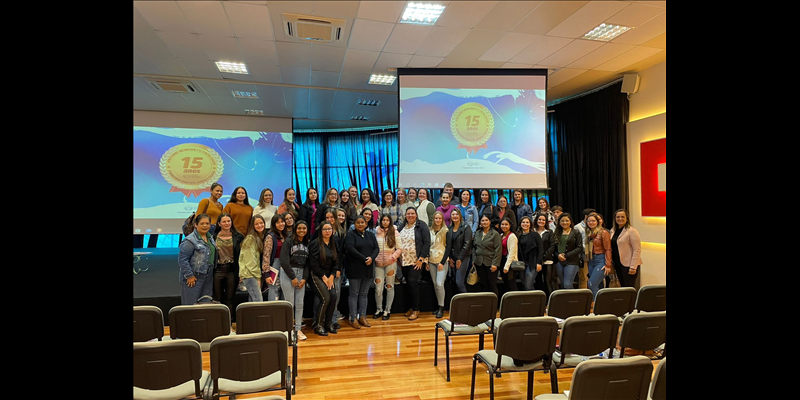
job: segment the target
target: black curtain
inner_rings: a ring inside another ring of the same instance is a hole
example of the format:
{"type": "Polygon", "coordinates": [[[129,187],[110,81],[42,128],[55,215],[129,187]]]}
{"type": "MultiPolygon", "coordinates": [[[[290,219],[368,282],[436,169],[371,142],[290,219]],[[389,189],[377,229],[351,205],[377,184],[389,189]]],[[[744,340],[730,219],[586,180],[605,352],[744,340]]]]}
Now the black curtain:
{"type": "Polygon", "coordinates": [[[621,93],[621,81],[604,89],[548,107],[549,113],[547,118],[549,154],[552,159],[548,160],[548,171],[550,206],[559,205],[574,217],[576,223],[582,220],[582,211],[587,208],[595,208],[604,218],[604,226],[609,229],[612,225],[613,211],[622,208],[628,209],[627,143],[626,126],[629,116],[629,102],[625,93],[621,93]]]}

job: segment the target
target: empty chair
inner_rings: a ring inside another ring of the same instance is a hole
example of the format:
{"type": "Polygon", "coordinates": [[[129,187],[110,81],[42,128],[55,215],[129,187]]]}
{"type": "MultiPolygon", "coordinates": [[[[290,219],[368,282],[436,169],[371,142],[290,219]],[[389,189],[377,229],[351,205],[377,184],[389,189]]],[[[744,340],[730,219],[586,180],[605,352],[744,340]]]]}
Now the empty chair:
{"type": "Polygon", "coordinates": [[[146,305],[144,306],[133,306],[133,342],[146,342],[155,339],[161,341],[164,335],[164,322],[163,313],[159,307],[146,305]]]}
{"type": "Polygon", "coordinates": [[[490,334],[493,330],[494,319],[497,315],[497,296],[490,292],[482,292],[478,293],[459,293],[451,298],[449,320],[438,321],[435,326],[436,335],[435,339],[434,366],[438,365],[438,329],[442,330],[445,338],[447,381],[450,382],[450,356],[448,338],[455,335],[479,335],[479,350],[483,350],[484,344],[484,334],[490,334]]]}
{"type": "Polygon", "coordinates": [[[628,314],[633,312],[637,295],[636,289],[631,287],[617,287],[615,288],[604,288],[599,290],[596,295],[594,302],[592,313],[596,315],[611,314],[617,316],[621,320],[628,314]]]}
{"type": "Polygon", "coordinates": [[[560,368],[572,368],[593,357],[599,358],[601,353],[607,353],[607,358],[612,358],[616,346],[620,323],[617,317],[612,315],[593,315],[591,316],[574,316],[566,319],[561,330],[559,341],[551,366],[551,385],[553,393],[558,393],[558,386],[556,370],[560,368]]]}
{"type": "Polygon", "coordinates": [[[210,349],[211,397],[217,399],[221,396],[229,396],[234,399],[236,394],[247,394],[278,390],[286,390],[286,399],[291,399],[291,369],[288,365],[288,338],[281,332],[260,332],[262,333],[241,334],[219,337],[212,341],[210,349]]]}
{"type": "Polygon", "coordinates": [[[202,369],[202,351],[198,342],[191,339],[181,339],[177,340],[150,342],[133,342],[133,399],[163,400],[188,398],[193,399],[202,399],[210,374],[202,369]]]}
{"type": "Polygon", "coordinates": [[[568,397],[563,394],[544,394],[536,396],[536,400],[642,400],[646,398],[653,370],[652,362],[646,357],[639,356],[625,359],[618,359],[588,360],[577,366],[574,372],[568,397]]]}
{"type": "Polygon", "coordinates": [[[550,361],[555,350],[558,333],[558,325],[554,317],[512,317],[504,320],[503,327],[496,335],[495,350],[481,350],[473,356],[472,381],[470,399],[474,399],[476,367],[478,361],[484,363],[488,369],[490,382],[490,399],[494,399],[494,380],[495,374],[511,372],[528,372],[528,383],[527,392],[529,400],[533,399],[533,374],[535,370],[542,370],[549,373],[550,361]]]}
{"type": "Polygon", "coordinates": [[[287,301],[266,301],[264,302],[247,302],[239,304],[236,309],[237,327],[237,334],[247,334],[251,333],[275,331],[282,332],[286,335],[289,345],[292,346],[292,382],[293,394],[295,389],[296,377],[298,373],[297,368],[298,357],[297,350],[297,339],[295,330],[293,304],[287,301]]]}
{"type": "Polygon", "coordinates": [[[649,285],[641,287],[638,292],[635,306],[635,310],[639,312],[645,312],[666,311],[666,284],[662,285],[649,285]]]}
{"type": "MultiPolygon", "coordinates": [[[[625,318],[619,336],[619,345],[621,348],[621,357],[623,357],[626,349],[631,349],[641,352],[652,351],[666,342],[666,311],[659,312],[654,312],[634,313],[625,318]]],[[[665,351],[661,355],[665,355],[665,351]]]]}
{"type": "Polygon", "coordinates": [[[568,318],[574,316],[584,316],[590,314],[593,297],[591,290],[587,289],[561,289],[551,292],[547,308],[547,315],[561,320],[560,325],[568,318]]]}
{"type": "Polygon", "coordinates": [[[499,308],[499,317],[494,320],[494,333],[496,333],[501,324],[504,319],[512,317],[537,317],[544,316],[547,302],[547,296],[542,290],[533,290],[531,291],[513,291],[507,292],[502,296],[499,308]]]}
{"type": "Polygon", "coordinates": [[[650,400],[666,400],[666,358],[663,358],[658,364],[650,386],[649,397],[650,400]]]}
{"type": "Polygon", "coordinates": [[[186,305],[176,306],[170,309],[169,316],[170,337],[173,339],[182,339],[186,338],[193,339],[199,342],[203,351],[208,351],[211,341],[215,338],[221,336],[228,336],[231,332],[231,323],[230,312],[227,306],[223,304],[197,304],[193,305],[186,305]]]}

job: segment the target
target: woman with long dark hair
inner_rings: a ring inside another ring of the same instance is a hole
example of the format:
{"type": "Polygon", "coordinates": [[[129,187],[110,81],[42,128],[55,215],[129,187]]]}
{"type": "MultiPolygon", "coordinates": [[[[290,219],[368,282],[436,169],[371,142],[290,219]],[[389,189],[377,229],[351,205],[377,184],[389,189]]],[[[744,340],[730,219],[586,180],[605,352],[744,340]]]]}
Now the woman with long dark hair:
{"type": "Polygon", "coordinates": [[[642,263],[641,254],[641,241],[639,233],[630,223],[627,211],[622,208],[614,212],[614,218],[613,227],[611,231],[611,244],[613,265],[620,283],[624,287],[635,287],[636,282],[639,272],[639,267],[642,263]]]}
{"type": "Polygon", "coordinates": [[[284,190],[284,201],[278,207],[277,213],[282,214],[286,212],[290,212],[295,218],[299,215],[300,206],[296,201],[296,191],[290,187],[284,190]]]}
{"type": "Polygon", "coordinates": [[[382,214],[379,220],[379,225],[376,229],[375,235],[379,250],[378,256],[375,258],[374,265],[375,296],[376,304],[376,311],[372,319],[382,318],[387,321],[390,317],[394,296],[394,285],[397,268],[397,262],[402,252],[398,245],[399,239],[391,218],[388,214],[382,214]],[[383,302],[384,292],[386,293],[386,305],[384,306],[383,302]]]}
{"type": "Polygon", "coordinates": [[[349,323],[354,328],[359,330],[362,326],[371,327],[370,323],[366,319],[367,297],[373,275],[374,261],[379,252],[378,244],[374,233],[367,230],[367,222],[363,215],[357,217],[354,223],[354,229],[349,231],[345,237],[346,263],[346,273],[349,283],[349,294],[348,301],[350,313],[349,323]]]}
{"type": "Polygon", "coordinates": [[[315,294],[321,299],[320,304],[315,313],[316,317],[314,332],[319,335],[326,336],[330,333],[339,333],[333,325],[334,304],[336,304],[336,294],[334,287],[336,273],[339,269],[338,256],[336,246],[332,239],[334,228],[330,222],[322,221],[320,228],[320,233],[316,240],[309,242],[309,264],[312,280],[316,289],[315,294]]]}
{"type": "Polygon", "coordinates": [[[281,286],[285,299],[293,305],[294,313],[294,321],[298,340],[307,340],[306,335],[301,330],[302,323],[305,293],[305,286],[309,277],[308,258],[309,254],[308,247],[308,226],[306,222],[301,220],[297,223],[292,237],[286,239],[281,249],[280,258],[280,262],[282,269],[283,278],[281,281],[281,286]]]}
{"type": "Polygon", "coordinates": [[[263,301],[261,284],[262,270],[262,253],[264,246],[264,239],[266,232],[266,224],[262,215],[256,215],[251,217],[251,222],[241,246],[239,261],[239,278],[243,282],[248,294],[249,301],[263,301]]]}
{"type": "Polygon", "coordinates": [[[500,234],[492,228],[490,216],[482,213],[480,221],[480,229],[475,233],[473,241],[474,257],[473,262],[479,277],[479,282],[482,287],[482,291],[490,291],[498,295],[497,285],[498,268],[501,264],[502,252],[502,244],[500,234]]]}
{"type": "Polygon", "coordinates": [[[537,277],[543,271],[543,257],[544,251],[542,238],[534,229],[534,224],[530,216],[523,216],[520,221],[519,229],[517,233],[518,241],[518,259],[524,262],[526,267],[524,272],[523,283],[525,290],[534,290],[534,283],[537,277]]]}
{"type": "Polygon", "coordinates": [[[212,222],[210,230],[212,234],[216,229],[215,223],[219,220],[219,216],[223,212],[224,206],[219,201],[219,200],[223,194],[223,186],[215,181],[210,187],[210,197],[201,200],[194,215],[207,214],[212,222]]]}
{"type": "Polygon", "coordinates": [[[557,275],[563,289],[570,289],[574,288],[574,279],[579,270],[580,263],[580,256],[583,250],[582,236],[578,230],[574,228],[574,221],[569,213],[564,213],[558,218],[558,223],[552,237],[550,245],[545,255],[546,258],[550,258],[554,260],[557,275]]]}
{"type": "Polygon", "coordinates": [[[586,251],[588,275],[587,286],[592,292],[594,297],[604,285],[605,277],[613,272],[613,258],[611,246],[611,235],[602,225],[601,218],[596,212],[592,212],[586,218],[586,251]]]}
{"type": "Polygon", "coordinates": [[[271,227],[265,236],[263,245],[264,247],[262,264],[263,266],[265,282],[267,293],[267,300],[280,300],[280,284],[279,279],[281,270],[280,259],[283,244],[288,236],[286,228],[285,216],[292,215],[288,212],[283,214],[274,214],[271,223],[271,227]]]}
{"type": "Polygon", "coordinates": [[[360,193],[360,204],[358,207],[358,211],[359,215],[363,215],[363,209],[369,209],[372,213],[372,226],[377,225],[378,218],[380,213],[379,208],[376,202],[375,196],[371,189],[367,188],[363,188],[360,193]]]}
{"type": "Polygon", "coordinates": [[[317,227],[316,223],[317,219],[317,214],[321,206],[318,196],[318,192],[316,188],[311,187],[307,189],[306,200],[300,207],[299,213],[295,221],[301,220],[306,221],[309,225],[311,232],[315,232],[317,227]]]}
{"type": "Polygon", "coordinates": [[[249,200],[247,192],[245,188],[241,186],[235,188],[228,202],[223,209],[223,211],[231,216],[234,225],[239,232],[247,232],[253,213],[253,207],[249,204],[249,200]]]}
{"type": "MultiPolygon", "coordinates": [[[[451,233],[446,224],[444,216],[442,212],[437,210],[434,214],[433,219],[433,223],[430,227],[431,247],[428,262],[426,268],[430,273],[435,293],[437,300],[438,308],[433,314],[438,318],[442,318],[444,309],[445,293],[444,283],[449,271],[448,255],[451,251],[452,239],[451,233]]],[[[443,199],[449,199],[449,193],[443,193],[443,199]]],[[[452,208],[451,211],[458,209],[452,208]]]]}
{"type": "MultiPolygon", "coordinates": [[[[543,283],[540,288],[549,296],[550,293],[558,288],[558,282],[555,271],[554,263],[551,257],[545,257],[543,253],[542,258],[542,271],[545,273],[538,275],[543,283]]],[[[545,214],[540,214],[536,213],[534,219],[534,233],[538,234],[542,241],[542,248],[545,254],[550,245],[553,233],[549,226],[548,216],[545,214]]],[[[537,289],[535,278],[532,283],[537,289]]]]}
{"type": "Polygon", "coordinates": [[[451,211],[451,227],[450,225],[452,243],[450,255],[448,255],[450,267],[455,269],[455,280],[459,293],[463,293],[467,292],[465,281],[471,264],[471,260],[473,233],[472,228],[465,222],[461,212],[458,208],[451,211]]]}
{"type": "Polygon", "coordinates": [[[271,220],[273,215],[278,212],[278,207],[273,204],[274,195],[271,189],[266,188],[261,191],[258,204],[253,211],[253,215],[257,214],[261,214],[264,218],[267,223],[266,229],[270,230],[270,226],[271,220]]]}
{"type": "Polygon", "coordinates": [[[501,221],[500,226],[502,254],[501,259],[502,271],[500,275],[506,286],[507,291],[517,291],[516,278],[517,272],[510,268],[513,261],[518,261],[518,239],[512,228],[512,217],[510,214],[501,221]]]}
{"type": "Polygon", "coordinates": [[[217,228],[212,235],[216,246],[216,250],[218,257],[218,261],[214,271],[213,298],[218,301],[228,306],[232,315],[236,311],[233,304],[239,278],[239,256],[244,235],[235,230],[230,215],[221,212],[216,224],[217,228]]]}

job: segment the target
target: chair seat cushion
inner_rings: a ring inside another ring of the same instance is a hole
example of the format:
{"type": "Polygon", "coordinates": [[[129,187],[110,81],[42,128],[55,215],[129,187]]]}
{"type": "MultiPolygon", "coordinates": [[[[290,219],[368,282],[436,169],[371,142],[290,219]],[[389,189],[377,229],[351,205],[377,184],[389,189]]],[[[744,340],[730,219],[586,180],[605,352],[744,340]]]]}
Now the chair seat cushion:
{"type": "Polygon", "coordinates": [[[567,400],[568,396],[565,394],[556,394],[548,393],[550,394],[545,394],[537,395],[534,400],[567,400]]]}
{"type": "MultiPolygon", "coordinates": [[[[186,397],[195,395],[195,388],[194,381],[190,380],[180,385],[171,388],[159,390],[154,390],[139,388],[134,386],[133,391],[133,399],[140,400],[151,400],[174,399],[186,397]]],[[[204,370],[201,375],[200,382],[201,391],[206,387],[209,379],[209,372],[204,370]]]]}
{"type": "Polygon", "coordinates": [[[281,379],[281,371],[276,371],[276,372],[265,377],[251,381],[235,381],[222,378],[219,378],[218,382],[220,390],[228,392],[239,393],[248,393],[262,391],[282,384],[281,379]]]}
{"type": "MultiPolygon", "coordinates": [[[[543,361],[539,361],[518,366],[514,365],[514,360],[510,357],[503,355],[501,361],[501,367],[500,371],[530,371],[538,368],[542,368],[543,361]]],[[[494,350],[488,349],[490,350],[481,350],[476,354],[482,358],[484,362],[495,368],[498,366],[496,364],[498,355],[494,350]]]]}
{"type": "MultiPolygon", "coordinates": [[[[480,325],[474,326],[460,324],[456,324],[452,333],[465,334],[477,334],[489,331],[489,326],[485,323],[481,323],[480,325]]],[[[451,329],[452,323],[448,320],[437,321],[437,326],[449,333],[451,329]]]]}

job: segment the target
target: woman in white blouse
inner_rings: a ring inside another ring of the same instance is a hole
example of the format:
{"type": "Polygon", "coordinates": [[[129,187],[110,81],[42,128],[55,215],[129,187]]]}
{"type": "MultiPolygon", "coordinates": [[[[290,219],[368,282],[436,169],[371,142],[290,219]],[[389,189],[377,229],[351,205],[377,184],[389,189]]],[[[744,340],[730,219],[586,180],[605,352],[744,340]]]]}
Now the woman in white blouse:
{"type": "Polygon", "coordinates": [[[516,283],[516,272],[510,268],[512,262],[518,260],[518,240],[512,229],[511,216],[506,216],[500,223],[502,250],[501,266],[503,264],[503,270],[501,275],[508,291],[518,291],[516,283]]]}

